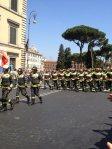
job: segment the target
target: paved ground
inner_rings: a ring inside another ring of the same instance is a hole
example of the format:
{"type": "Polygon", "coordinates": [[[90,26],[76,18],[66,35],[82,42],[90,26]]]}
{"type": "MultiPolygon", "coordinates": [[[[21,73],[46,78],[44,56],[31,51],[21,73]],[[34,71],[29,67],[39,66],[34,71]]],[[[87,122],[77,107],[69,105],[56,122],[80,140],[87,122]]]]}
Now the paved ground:
{"type": "MultiPolygon", "coordinates": [[[[45,91],[41,91],[42,96],[43,94],[44,104],[37,103],[36,105],[28,107],[23,99],[20,104],[16,105],[14,111],[4,112],[0,113],[0,149],[99,149],[106,149],[105,145],[107,140],[111,140],[112,136],[112,107],[111,102],[107,101],[105,93],[83,93],[81,92],[77,93],[70,91],[61,91],[57,92],[53,91],[53,92],[47,90],[45,91]]],[[[12,94],[14,97],[14,92],[12,94]]]]}

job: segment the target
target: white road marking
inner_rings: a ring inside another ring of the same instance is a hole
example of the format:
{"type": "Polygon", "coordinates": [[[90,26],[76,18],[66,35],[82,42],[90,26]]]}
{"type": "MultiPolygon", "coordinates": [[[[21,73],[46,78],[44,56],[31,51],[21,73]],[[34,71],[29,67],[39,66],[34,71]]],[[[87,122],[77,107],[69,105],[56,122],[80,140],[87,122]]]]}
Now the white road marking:
{"type": "Polygon", "coordinates": [[[59,92],[61,90],[57,90],[55,91],[51,91],[46,93],[42,93],[41,96],[45,96],[55,93],[59,92]]]}

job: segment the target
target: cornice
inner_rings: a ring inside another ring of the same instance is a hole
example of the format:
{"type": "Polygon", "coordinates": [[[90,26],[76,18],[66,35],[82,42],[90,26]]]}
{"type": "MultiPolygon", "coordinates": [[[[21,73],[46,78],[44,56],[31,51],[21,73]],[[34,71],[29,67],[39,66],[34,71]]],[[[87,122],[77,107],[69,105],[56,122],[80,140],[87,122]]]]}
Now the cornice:
{"type": "Polygon", "coordinates": [[[16,12],[5,7],[1,5],[0,6],[0,7],[16,15],[22,18],[26,19],[27,18],[23,16],[16,12]]]}
{"type": "Polygon", "coordinates": [[[3,44],[5,46],[14,48],[19,49],[26,49],[17,45],[8,44],[6,43],[2,43],[0,42],[1,47],[3,44]]]}

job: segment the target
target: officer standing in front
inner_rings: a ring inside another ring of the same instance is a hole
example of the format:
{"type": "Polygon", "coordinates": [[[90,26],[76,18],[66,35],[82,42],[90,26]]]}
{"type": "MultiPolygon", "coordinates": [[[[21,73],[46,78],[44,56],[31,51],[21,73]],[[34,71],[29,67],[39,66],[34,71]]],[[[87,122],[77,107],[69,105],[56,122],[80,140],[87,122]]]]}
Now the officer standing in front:
{"type": "Polygon", "coordinates": [[[13,104],[12,100],[11,100],[7,97],[9,97],[10,90],[11,91],[13,86],[12,81],[12,77],[10,73],[9,72],[8,68],[6,69],[5,69],[3,74],[1,78],[1,82],[2,92],[2,100],[1,98],[2,105],[2,109],[0,110],[7,111],[7,103],[9,103],[11,107],[10,109],[12,110],[13,108],[13,104]]]}
{"type": "Polygon", "coordinates": [[[32,105],[35,104],[35,96],[39,96],[38,97],[40,101],[40,103],[44,102],[42,101],[42,97],[41,97],[39,92],[40,88],[40,84],[42,80],[41,74],[40,76],[39,73],[37,71],[37,67],[33,67],[32,70],[31,74],[30,74],[31,88],[31,103],[32,105]]]}

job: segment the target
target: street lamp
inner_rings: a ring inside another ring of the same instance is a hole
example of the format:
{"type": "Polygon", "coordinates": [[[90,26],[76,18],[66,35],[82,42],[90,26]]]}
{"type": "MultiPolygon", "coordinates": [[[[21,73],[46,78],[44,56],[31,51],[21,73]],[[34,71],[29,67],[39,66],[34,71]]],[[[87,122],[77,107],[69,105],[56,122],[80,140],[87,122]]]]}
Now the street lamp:
{"type": "Polygon", "coordinates": [[[37,20],[36,22],[36,18],[37,14],[36,11],[31,11],[29,15],[28,22],[28,32],[26,46],[26,53],[27,51],[26,56],[26,68],[28,68],[28,53],[29,45],[30,41],[29,43],[30,37],[30,31],[31,23],[36,24],[37,20]]]}

